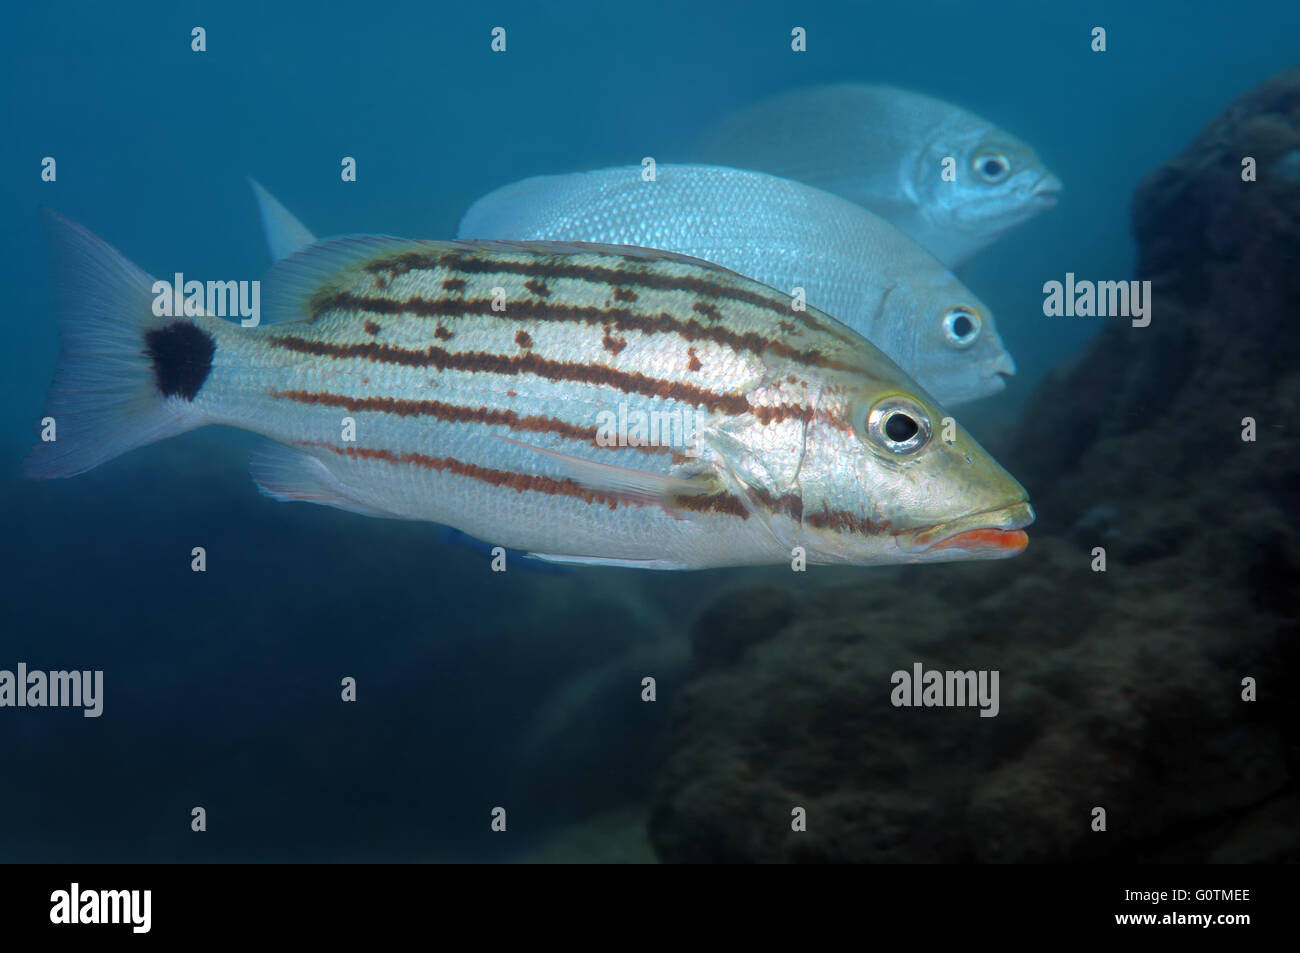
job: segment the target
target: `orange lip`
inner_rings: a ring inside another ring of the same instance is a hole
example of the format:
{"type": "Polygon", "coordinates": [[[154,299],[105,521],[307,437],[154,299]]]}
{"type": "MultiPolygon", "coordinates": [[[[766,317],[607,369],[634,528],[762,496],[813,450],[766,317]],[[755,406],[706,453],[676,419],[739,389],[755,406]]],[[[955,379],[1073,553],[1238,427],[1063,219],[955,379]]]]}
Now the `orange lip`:
{"type": "Polygon", "coordinates": [[[1022,530],[1009,530],[982,528],[958,533],[932,545],[928,550],[959,549],[969,552],[987,553],[997,553],[1010,556],[1020,553],[1028,546],[1028,535],[1022,530]]]}

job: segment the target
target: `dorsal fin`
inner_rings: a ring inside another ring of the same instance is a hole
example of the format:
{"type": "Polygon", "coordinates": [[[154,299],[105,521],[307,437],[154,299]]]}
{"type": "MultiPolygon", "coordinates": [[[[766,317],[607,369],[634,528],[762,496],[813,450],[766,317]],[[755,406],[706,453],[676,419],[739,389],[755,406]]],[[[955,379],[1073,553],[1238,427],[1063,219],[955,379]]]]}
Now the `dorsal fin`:
{"type": "Polygon", "coordinates": [[[249,181],[258,202],[265,238],[273,261],[281,260],[315,243],[317,239],[307,228],[259,183],[250,177],[249,181]]]}
{"type": "Polygon", "coordinates": [[[749,281],[718,265],[685,255],[637,246],[576,242],[475,240],[420,240],[381,235],[352,235],[318,241],[274,263],[263,282],[263,324],[303,320],[311,316],[310,300],[334,286],[346,283],[357,270],[375,261],[415,252],[431,256],[456,253],[469,254],[597,255],[639,262],[671,261],[688,264],[749,281]]]}

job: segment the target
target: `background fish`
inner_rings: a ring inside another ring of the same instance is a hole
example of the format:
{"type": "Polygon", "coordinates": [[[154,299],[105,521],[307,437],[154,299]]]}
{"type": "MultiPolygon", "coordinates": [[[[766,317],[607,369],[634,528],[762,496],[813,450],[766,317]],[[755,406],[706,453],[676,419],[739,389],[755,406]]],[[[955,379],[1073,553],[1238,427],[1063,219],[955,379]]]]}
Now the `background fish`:
{"type": "Polygon", "coordinates": [[[1023,488],[958,427],[944,440],[942,413],[929,396],[871,344],[819,311],[791,313],[785,296],[718,267],[676,255],[614,246],[443,242],[361,237],[318,243],[275,265],[263,296],[282,323],[250,328],[209,316],[155,317],[153,279],[83,228],[51,214],[64,349],[49,407],[59,439],[35,446],[25,470],[34,477],[72,476],[129,450],[209,423],[258,432],[274,441],[253,460],[254,480],[274,499],[311,501],[369,515],[440,522],[484,540],[562,561],[667,569],[789,562],[792,546],[805,546],[809,562],[863,564],[1003,557],[1022,551],[1032,513],[1023,488]],[[602,445],[600,414],[622,407],[701,414],[694,444],[602,445]]]}
{"type": "Polygon", "coordinates": [[[932,97],[887,86],[855,84],[837,84],[802,88],[770,98],[731,117],[705,142],[700,155],[706,161],[785,176],[836,193],[881,215],[925,246],[949,267],[955,267],[1010,229],[1055,204],[1062,185],[1027,144],[968,111],[932,97]],[[941,179],[943,159],[955,158],[955,182],[941,179]]]}
{"type": "Polygon", "coordinates": [[[954,405],[1001,391],[1015,367],[996,330],[991,310],[923,248],[879,217],[844,199],[790,180],[755,172],[710,166],[659,165],[655,182],[642,180],[640,166],[575,174],[535,177],[503,187],[477,201],[461,219],[459,238],[598,241],[667,249],[715,262],[788,294],[797,286],[805,289],[808,303],[838,318],[883,350],[945,405],[954,405]]]}

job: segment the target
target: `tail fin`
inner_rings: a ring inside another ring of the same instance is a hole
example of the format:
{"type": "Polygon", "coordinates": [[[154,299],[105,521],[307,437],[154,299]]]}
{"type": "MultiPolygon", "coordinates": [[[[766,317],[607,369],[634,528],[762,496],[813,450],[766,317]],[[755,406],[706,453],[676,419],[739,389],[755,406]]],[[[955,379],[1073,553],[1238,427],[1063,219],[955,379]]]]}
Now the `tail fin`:
{"type": "Polygon", "coordinates": [[[77,475],[130,450],[200,426],[204,420],[190,403],[209,372],[216,341],[191,318],[160,318],[153,315],[154,279],[88,230],[50,210],[44,210],[53,248],[57,314],[63,347],[45,412],[53,421],[53,440],[37,443],[23,464],[26,475],[39,479],[77,475]]]}

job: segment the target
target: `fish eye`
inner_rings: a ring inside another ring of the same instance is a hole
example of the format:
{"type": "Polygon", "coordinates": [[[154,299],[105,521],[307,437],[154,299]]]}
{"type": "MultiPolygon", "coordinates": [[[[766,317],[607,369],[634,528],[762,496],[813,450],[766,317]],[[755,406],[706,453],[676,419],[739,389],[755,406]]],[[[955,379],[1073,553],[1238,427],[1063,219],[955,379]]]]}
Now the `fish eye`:
{"type": "Polygon", "coordinates": [[[1010,160],[1002,153],[995,151],[984,151],[975,156],[972,163],[975,170],[984,180],[990,183],[998,183],[1006,179],[1010,172],[1011,166],[1010,160]]]}
{"type": "Polygon", "coordinates": [[[978,313],[967,307],[958,306],[949,310],[943,320],[944,333],[949,343],[958,348],[966,348],[973,344],[979,337],[982,329],[982,321],[978,313]]]}
{"type": "Polygon", "coordinates": [[[868,439],[881,448],[895,455],[905,455],[915,453],[929,441],[931,430],[929,416],[919,404],[905,397],[891,396],[877,403],[867,414],[865,432],[868,439]]]}

